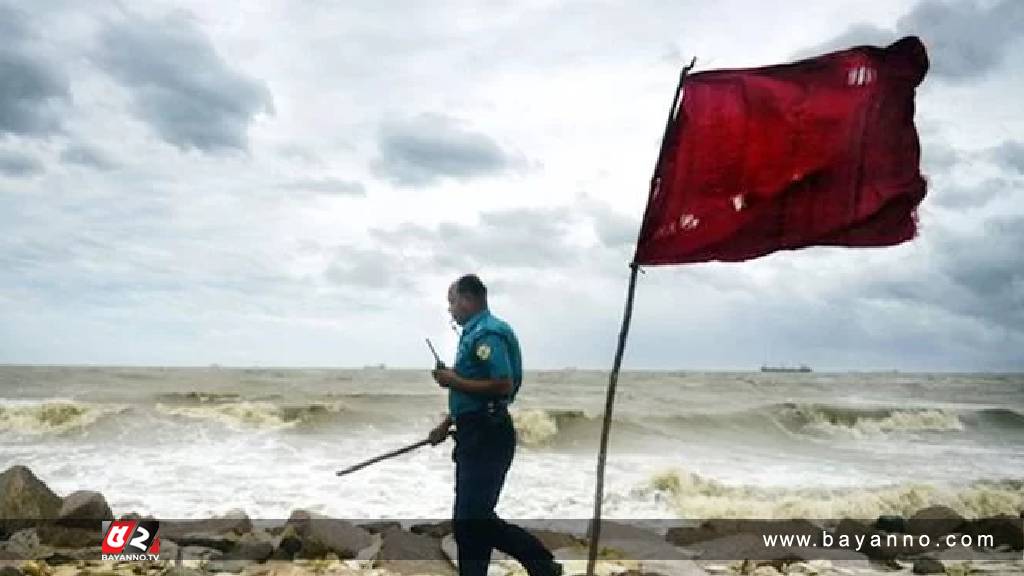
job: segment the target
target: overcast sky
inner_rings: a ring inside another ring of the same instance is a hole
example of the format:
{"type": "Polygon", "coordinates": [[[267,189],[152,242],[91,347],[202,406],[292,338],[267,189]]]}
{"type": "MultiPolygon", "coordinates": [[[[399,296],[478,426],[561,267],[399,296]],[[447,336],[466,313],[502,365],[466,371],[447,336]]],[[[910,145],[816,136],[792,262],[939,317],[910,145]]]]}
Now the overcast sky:
{"type": "Polygon", "coordinates": [[[904,35],[919,34],[929,49],[932,67],[917,95],[917,118],[930,192],[920,208],[920,236],[911,243],[884,249],[813,248],[742,263],[650,268],[640,279],[625,368],[755,369],[763,362],[813,365],[817,369],[1024,370],[1024,59],[1024,2],[786,1],[767,4],[751,0],[578,2],[541,0],[432,2],[7,2],[0,0],[0,302],[0,363],[60,364],[355,366],[431,366],[422,337],[430,336],[452,354],[456,337],[447,324],[445,287],[462,272],[478,272],[491,289],[491,309],[517,328],[528,368],[610,367],[620,321],[630,259],[663,124],[679,68],[695,56],[699,70],[771,64],[862,43],[887,44],[904,35]]]}

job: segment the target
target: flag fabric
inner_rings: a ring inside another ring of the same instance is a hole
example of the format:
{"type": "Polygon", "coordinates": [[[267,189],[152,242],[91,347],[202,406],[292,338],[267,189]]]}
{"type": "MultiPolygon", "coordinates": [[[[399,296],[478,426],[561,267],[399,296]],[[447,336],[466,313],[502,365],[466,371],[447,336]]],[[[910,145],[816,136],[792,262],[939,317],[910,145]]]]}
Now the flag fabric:
{"type": "Polygon", "coordinates": [[[704,71],[685,77],[679,109],[669,128],[652,185],[633,263],[648,265],[747,260],[781,250],[818,245],[847,246],[887,246],[903,242],[916,235],[916,208],[926,194],[926,183],[920,172],[920,146],[913,120],[915,91],[929,67],[925,49],[918,37],[906,37],[885,48],[861,46],[788,64],[749,69],[704,71]]]}

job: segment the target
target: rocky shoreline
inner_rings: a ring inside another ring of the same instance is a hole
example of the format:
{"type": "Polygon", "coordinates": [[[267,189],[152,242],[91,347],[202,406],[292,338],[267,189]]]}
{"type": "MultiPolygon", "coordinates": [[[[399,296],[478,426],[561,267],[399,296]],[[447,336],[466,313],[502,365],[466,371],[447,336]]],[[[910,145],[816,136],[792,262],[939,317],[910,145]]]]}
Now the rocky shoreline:
{"type": "MultiPolygon", "coordinates": [[[[159,560],[123,561],[100,560],[100,520],[144,519],[134,512],[115,516],[101,493],[82,490],[60,497],[25,466],[12,466],[0,474],[0,576],[198,576],[220,573],[248,576],[437,575],[457,575],[455,544],[450,521],[404,525],[396,521],[354,523],[296,509],[287,520],[252,520],[241,509],[216,518],[181,521],[161,519],[159,560]]],[[[601,555],[595,573],[606,576],[751,574],[755,576],[887,574],[1024,574],[1020,517],[1006,516],[969,520],[942,506],[930,506],[907,518],[885,515],[871,522],[848,519],[828,528],[805,520],[779,521],[771,526],[780,533],[809,535],[809,546],[777,546],[766,554],[757,530],[764,531],[765,524],[739,520],[709,520],[692,527],[673,527],[663,534],[615,521],[602,522],[601,555]],[[995,550],[979,550],[984,558],[964,559],[962,551],[907,546],[867,547],[865,553],[823,546],[822,535],[951,534],[993,534],[995,550]]],[[[586,572],[587,542],[585,535],[531,528],[563,565],[567,576],[586,572]]],[[[495,550],[488,576],[520,576],[526,573],[517,562],[495,550]]]]}

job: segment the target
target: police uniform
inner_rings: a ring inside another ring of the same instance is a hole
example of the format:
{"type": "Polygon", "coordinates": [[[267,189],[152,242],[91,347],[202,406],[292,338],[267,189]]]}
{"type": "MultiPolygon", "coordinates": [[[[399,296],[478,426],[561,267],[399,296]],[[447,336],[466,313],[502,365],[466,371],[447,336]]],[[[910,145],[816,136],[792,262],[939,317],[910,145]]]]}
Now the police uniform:
{"type": "Polygon", "coordinates": [[[517,559],[532,576],[550,576],[560,574],[560,565],[553,562],[553,556],[538,539],[522,528],[500,519],[494,512],[506,475],[514,455],[516,435],[506,406],[514,400],[522,381],[521,353],[516,336],[508,324],[483,309],[465,322],[459,342],[454,371],[461,377],[469,379],[489,379],[510,378],[514,384],[511,392],[505,396],[482,395],[449,388],[449,413],[455,424],[455,447],[452,454],[456,467],[455,500],[453,515],[453,527],[457,545],[460,576],[485,576],[493,547],[517,559]]]}

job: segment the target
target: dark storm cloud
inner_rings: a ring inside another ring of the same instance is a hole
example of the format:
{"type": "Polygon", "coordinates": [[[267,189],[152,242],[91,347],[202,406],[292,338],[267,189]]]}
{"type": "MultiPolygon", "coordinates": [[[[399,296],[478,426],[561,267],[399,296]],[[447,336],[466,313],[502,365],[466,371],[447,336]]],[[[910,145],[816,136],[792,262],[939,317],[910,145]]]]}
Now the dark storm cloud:
{"type": "Polygon", "coordinates": [[[929,51],[930,75],[953,80],[970,80],[986,74],[1001,64],[1011,52],[1014,43],[1024,35],[1024,3],[1017,0],[1002,0],[995,3],[968,1],[954,3],[941,0],[926,0],[915,5],[911,11],[898,20],[894,29],[885,29],[867,24],[856,24],[826,43],[797,54],[802,57],[863,44],[886,45],[903,36],[914,35],[921,37],[929,51]]]}
{"type": "Polygon", "coordinates": [[[952,307],[1017,331],[1024,331],[1024,260],[1020,257],[1024,246],[1024,216],[1016,215],[992,218],[986,221],[980,231],[963,241],[952,242],[953,237],[947,237],[940,247],[942,272],[956,286],[965,290],[969,297],[964,299],[950,300],[952,307]]]}
{"type": "Polygon", "coordinates": [[[130,90],[136,115],[151,125],[164,140],[182,149],[194,148],[205,151],[225,149],[247,150],[247,130],[255,115],[273,111],[272,95],[265,83],[233,69],[220,55],[207,37],[191,18],[182,13],[175,13],[160,19],[150,20],[139,17],[130,17],[107,26],[99,35],[99,48],[94,57],[98,64],[130,90]]]}
{"type": "Polygon", "coordinates": [[[989,326],[997,326],[1024,336],[1024,261],[1019,257],[1024,248],[1024,215],[990,217],[975,232],[961,233],[946,229],[935,229],[930,265],[924,273],[911,277],[878,279],[864,287],[860,295],[867,299],[878,297],[899,300],[916,305],[940,309],[952,314],[973,318],[989,326]]]}
{"type": "Polygon", "coordinates": [[[491,136],[464,128],[461,122],[449,117],[435,114],[424,114],[407,120],[385,124],[380,128],[378,145],[379,155],[373,164],[373,169],[376,174],[396,184],[415,187],[427,185],[442,177],[464,179],[502,172],[512,167],[513,161],[491,136]]]}
{"type": "Polygon", "coordinates": [[[15,177],[29,176],[34,174],[41,173],[44,169],[41,163],[33,157],[19,152],[9,151],[0,151],[0,174],[15,177]]]}
{"type": "Polygon", "coordinates": [[[33,35],[28,18],[18,9],[0,4],[0,36],[3,40],[0,44],[0,134],[41,135],[56,131],[59,127],[58,109],[61,103],[68,100],[70,95],[68,81],[60,70],[33,50],[33,35]]]}

